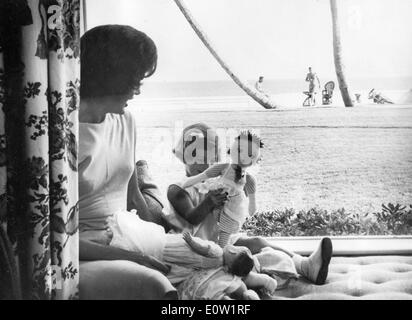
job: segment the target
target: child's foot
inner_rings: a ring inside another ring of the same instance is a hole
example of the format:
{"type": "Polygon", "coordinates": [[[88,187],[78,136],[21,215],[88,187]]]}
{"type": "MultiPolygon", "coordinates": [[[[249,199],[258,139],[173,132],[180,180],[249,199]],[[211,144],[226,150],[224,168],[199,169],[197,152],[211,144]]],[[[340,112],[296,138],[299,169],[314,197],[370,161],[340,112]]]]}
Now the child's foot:
{"type": "Polygon", "coordinates": [[[296,268],[299,274],[300,274],[317,285],[321,285],[325,283],[328,273],[329,264],[332,256],[332,251],[333,251],[331,239],[326,237],[322,239],[320,243],[318,248],[308,257],[303,257],[299,255],[293,256],[296,268]]]}

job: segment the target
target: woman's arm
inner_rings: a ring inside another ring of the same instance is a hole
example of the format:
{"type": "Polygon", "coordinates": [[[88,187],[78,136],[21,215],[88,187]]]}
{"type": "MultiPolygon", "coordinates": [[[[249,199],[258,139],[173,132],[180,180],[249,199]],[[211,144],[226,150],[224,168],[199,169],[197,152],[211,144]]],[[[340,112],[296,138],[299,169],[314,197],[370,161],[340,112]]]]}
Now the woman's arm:
{"type": "Polygon", "coordinates": [[[100,244],[92,241],[80,239],[79,244],[79,256],[80,260],[126,260],[134,262],[159,271],[165,274],[169,273],[169,268],[157,259],[153,257],[130,251],[125,250],[118,248],[100,244]]]}
{"type": "Polygon", "coordinates": [[[127,202],[127,210],[130,211],[134,208],[137,212],[137,213],[142,220],[148,221],[152,221],[150,212],[148,208],[145,200],[138,186],[137,170],[136,167],[131,178],[128,185],[127,202]]]}
{"type": "Polygon", "coordinates": [[[197,225],[203,221],[206,217],[208,215],[212,213],[214,209],[221,207],[227,199],[227,194],[221,189],[210,191],[206,196],[204,200],[196,207],[194,205],[192,200],[189,195],[185,190],[180,187],[176,185],[170,185],[168,189],[167,195],[168,199],[175,210],[180,216],[193,225],[197,225]]]}
{"type": "Polygon", "coordinates": [[[183,184],[182,183],[182,188],[187,188],[201,182],[205,181],[205,180],[209,179],[209,178],[205,172],[204,172],[197,175],[190,177],[186,178],[183,184]]]}
{"type": "Polygon", "coordinates": [[[216,164],[210,167],[203,172],[195,176],[189,177],[185,180],[182,186],[183,189],[204,181],[208,179],[217,177],[223,174],[223,172],[227,169],[230,164],[226,163],[222,163],[224,164],[216,164]]]}

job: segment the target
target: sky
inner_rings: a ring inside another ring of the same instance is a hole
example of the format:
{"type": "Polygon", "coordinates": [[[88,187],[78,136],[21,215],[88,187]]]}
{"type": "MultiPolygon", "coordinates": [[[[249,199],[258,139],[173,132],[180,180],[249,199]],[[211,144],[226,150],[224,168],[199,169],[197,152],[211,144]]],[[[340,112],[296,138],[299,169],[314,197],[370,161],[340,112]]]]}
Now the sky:
{"type": "MultiPolygon", "coordinates": [[[[242,79],[255,79],[260,75],[264,75],[266,79],[291,79],[304,77],[310,65],[321,77],[330,77],[335,73],[333,56],[331,14],[328,0],[184,0],[187,6],[222,57],[242,79]]],[[[149,81],[201,81],[228,80],[229,77],[218,64],[191,28],[173,0],[86,0],[87,22],[88,29],[101,24],[128,24],[148,34],[156,42],[159,57],[158,69],[149,81]]],[[[348,77],[357,78],[388,77],[412,77],[412,0],[338,0],[344,60],[348,77]]]]}

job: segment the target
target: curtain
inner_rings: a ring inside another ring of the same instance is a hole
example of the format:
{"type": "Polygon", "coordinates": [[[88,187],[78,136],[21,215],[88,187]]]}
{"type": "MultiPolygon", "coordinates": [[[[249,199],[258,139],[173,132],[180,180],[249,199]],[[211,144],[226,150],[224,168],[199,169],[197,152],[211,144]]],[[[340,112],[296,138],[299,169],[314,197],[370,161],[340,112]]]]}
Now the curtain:
{"type": "Polygon", "coordinates": [[[80,62],[79,58],[80,42],[79,38],[80,0],[0,0],[0,187],[0,225],[5,230],[12,248],[23,299],[77,299],[79,276],[78,241],[78,197],[77,152],[80,62]]]}

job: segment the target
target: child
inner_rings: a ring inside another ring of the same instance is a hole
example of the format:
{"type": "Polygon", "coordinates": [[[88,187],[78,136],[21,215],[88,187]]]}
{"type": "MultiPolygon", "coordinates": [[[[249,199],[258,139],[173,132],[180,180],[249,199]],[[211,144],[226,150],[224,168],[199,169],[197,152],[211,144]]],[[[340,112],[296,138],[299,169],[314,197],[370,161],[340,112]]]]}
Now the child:
{"type": "Polygon", "coordinates": [[[177,287],[180,300],[230,300],[234,299],[238,300],[261,300],[255,290],[259,290],[269,295],[273,294],[277,285],[277,281],[266,274],[259,274],[255,272],[250,272],[248,276],[242,279],[224,271],[222,267],[217,269],[205,269],[197,271],[188,276],[188,278],[177,287]]]}
{"type": "MultiPolygon", "coordinates": [[[[276,290],[277,282],[273,279],[268,280],[260,277],[262,275],[250,275],[251,270],[255,267],[255,261],[249,249],[245,247],[228,245],[223,249],[213,242],[200,239],[201,238],[193,237],[188,233],[180,234],[166,234],[163,227],[154,223],[143,221],[134,212],[122,211],[118,211],[108,219],[108,226],[113,234],[110,245],[127,250],[140,252],[146,255],[150,255],[162,261],[171,267],[170,272],[166,275],[172,284],[176,284],[181,282],[193,274],[194,270],[211,269],[221,269],[231,277],[236,280],[240,277],[244,277],[250,286],[257,288],[262,288],[272,293],[276,290]]],[[[256,293],[254,294],[243,285],[238,285],[235,291],[245,299],[256,298],[256,293]]]]}
{"type": "Polygon", "coordinates": [[[248,215],[253,215],[256,210],[256,183],[254,177],[246,172],[246,169],[257,163],[261,158],[260,149],[264,147],[261,138],[249,131],[243,131],[234,141],[230,149],[231,163],[215,164],[199,175],[187,178],[183,184],[183,188],[187,188],[193,185],[203,182],[203,186],[204,192],[217,189],[222,188],[228,193],[228,200],[220,212],[219,223],[219,236],[218,243],[221,247],[225,247],[229,240],[230,235],[238,232],[245,221],[248,215]],[[208,183],[203,181],[216,177],[220,177],[208,183]],[[249,199],[249,204],[246,203],[249,199]]]}

